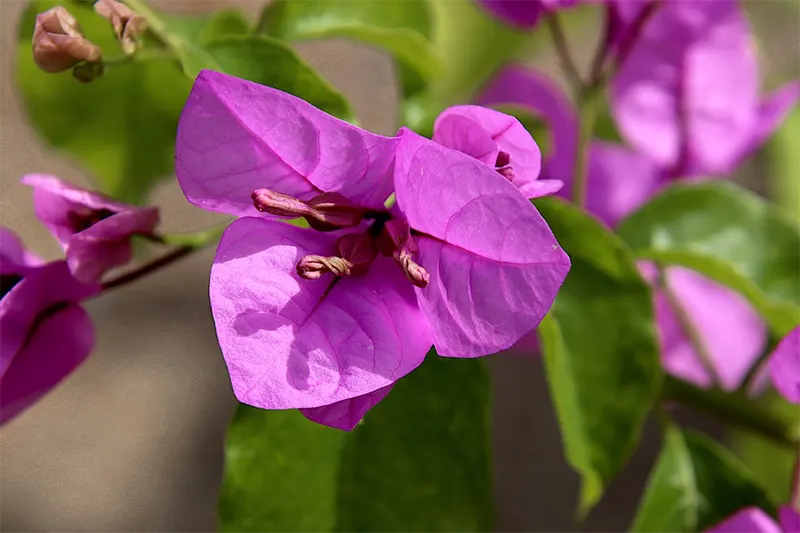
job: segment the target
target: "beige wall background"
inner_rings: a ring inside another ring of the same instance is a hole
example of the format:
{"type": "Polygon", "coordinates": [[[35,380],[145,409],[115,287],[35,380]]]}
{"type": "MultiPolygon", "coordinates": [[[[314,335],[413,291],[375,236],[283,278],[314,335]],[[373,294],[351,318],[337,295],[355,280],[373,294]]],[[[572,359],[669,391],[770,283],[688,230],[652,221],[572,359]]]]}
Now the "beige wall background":
{"type": "MultiPolygon", "coordinates": [[[[87,362],[50,395],[0,432],[0,529],[7,531],[213,531],[216,527],[216,502],[222,471],[222,446],[226,427],[235,403],[216,342],[207,300],[207,274],[214,252],[208,251],[88,304],[97,330],[96,350],[87,362]]],[[[539,363],[525,358],[505,356],[490,361],[496,385],[495,431],[497,531],[625,530],[643,481],[658,445],[657,432],[648,430],[643,447],[585,526],[575,526],[572,519],[578,483],[562,459],[559,435],[539,363]]],[[[27,123],[13,86],[16,25],[25,3],[20,0],[0,0],[0,222],[15,229],[34,250],[51,259],[60,255],[56,243],[33,217],[29,190],[17,182],[27,172],[49,172],[79,184],[89,185],[80,168],[45,147],[27,123]]],[[[351,99],[364,127],[385,134],[394,133],[396,98],[391,62],[379,51],[337,40],[301,45],[300,52],[351,99]]],[[[798,21],[786,17],[781,0],[749,3],[759,35],[765,39],[763,51],[769,74],[782,80],[797,75],[798,21]]],[[[174,182],[167,182],[156,193],[166,231],[188,230],[209,225],[221,219],[188,205],[174,182]]],[[[170,9],[209,10],[224,2],[167,0],[160,3],[170,9]]],[[[259,2],[239,2],[248,13],[258,13],[259,2]]],[[[754,184],[761,182],[757,164],[746,177],[754,184]]],[[[280,494],[266,494],[264,498],[281,498],[280,494]]]]}

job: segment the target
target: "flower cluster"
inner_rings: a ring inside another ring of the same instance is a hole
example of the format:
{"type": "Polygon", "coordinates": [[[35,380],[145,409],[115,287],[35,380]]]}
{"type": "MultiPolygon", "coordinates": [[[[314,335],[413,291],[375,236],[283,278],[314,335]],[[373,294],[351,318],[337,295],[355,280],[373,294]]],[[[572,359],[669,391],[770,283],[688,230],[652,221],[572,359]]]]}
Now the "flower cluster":
{"type": "MultiPolygon", "coordinates": [[[[624,48],[610,86],[611,113],[626,144],[594,140],[589,147],[586,208],[611,227],[673,181],[717,178],[731,173],[770,136],[797,103],[800,85],[793,81],[765,98],[760,95],[755,45],[741,7],[736,0],[657,2],[620,0],[607,2],[610,21],[609,48],[624,48]]],[[[740,295],[688,269],[667,267],[663,281],[694,324],[725,390],[738,387],[766,344],[766,326],[740,295]]],[[[549,124],[553,139],[541,173],[546,180],[560,180],[566,184],[561,194],[570,194],[578,146],[578,118],[569,100],[552,81],[523,67],[511,65],[500,71],[484,88],[477,101],[482,105],[517,104],[531,110],[549,124]]],[[[639,266],[646,278],[656,285],[655,304],[665,368],[672,374],[702,386],[711,386],[712,377],[693,347],[659,283],[654,266],[645,262],[639,266]]],[[[555,8],[539,1],[499,2],[490,0],[484,3],[500,10],[505,3],[527,13],[555,8]]],[[[526,26],[526,15],[518,15],[517,24],[526,26]]]]}
{"type": "Polygon", "coordinates": [[[394,138],[376,135],[339,120],[286,93],[220,73],[204,70],[198,77],[180,119],[176,149],[176,171],[187,200],[201,207],[238,216],[222,237],[211,272],[210,297],[218,338],[238,400],[265,409],[299,409],[312,420],[349,431],[387,393],[395,382],[421,364],[432,344],[445,357],[479,357],[506,349],[536,327],[550,307],[571,263],[528,198],[557,190],[561,184],[538,179],[540,152],[532,138],[513,117],[471,105],[452,109],[440,116],[433,141],[402,128],[394,138]],[[278,218],[304,219],[309,228],[288,224],[278,218]]]}
{"type": "Polygon", "coordinates": [[[0,423],[6,423],[35,402],[79,366],[92,351],[94,332],[90,318],[80,304],[102,292],[101,278],[106,272],[129,261],[131,257],[131,237],[136,234],[152,235],[159,218],[157,208],[140,208],[111,200],[97,193],[76,188],[52,176],[28,175],[21,181],[34,188],[34,207],[37,216],[61,244],[66,258],[46,263],[25,249],[18,237],[7,228],[0,228],[0,278],[3,284],[0,305],[0,423]]]}

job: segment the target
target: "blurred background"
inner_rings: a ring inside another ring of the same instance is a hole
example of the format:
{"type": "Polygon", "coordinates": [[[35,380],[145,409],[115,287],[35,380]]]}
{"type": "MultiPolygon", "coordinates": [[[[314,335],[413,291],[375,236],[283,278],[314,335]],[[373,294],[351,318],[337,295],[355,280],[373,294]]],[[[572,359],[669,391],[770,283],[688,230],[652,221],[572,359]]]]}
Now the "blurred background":
{"type": "MultiPolygon", "coordinates": [[[[0,529],[7,531],[215,531],[218,490],[223,468],[222,443],[235,403],[215,337],[207,297],[207,281],[213,250],[207,250],[154,275],[88,304],[97,332],[97,347],[88,361],[56,390],[0,432],[0,529]]],[[[578,480],[562,458],[560,438],[539,361],[516,353],[490,358],[495,383],[494,439],[497,531],[619,531],[627,528],[658,445],[655,428],[649,428],[643,446],[584,525],[573,524],[578,480]]],[[[14,88],[14,64],[19,19],[26,3],[20,0],[0,0],[0,222],[18,232],[30,248],[48,259],[60,256],[60,248],[33,216],[30,190],[17,181],[23,174],[36,172],[52,174],[86,187],[90,183],[77,165],[48,149],[28,123],[14,88]]],[[[391,60],[378,51],[340,39],[299,45],[299,53],[350,99],[363,127],[386,135],[395,133],[397,97],[391,60]]],[[[796,0],[753,0],[746,2],[759,42],[763,79],[768,89],[799,74],[800,23],[796,0]]],[[[164,231],[186,231],[211,225],[224,219],[188,205],[174,180],[166,180],[159,188],[152,202],[161,206],[164,231]]],[[[234,3],[255,18],[263,3],[213,0],[167,0],[153,3],[166,10],[203,12],[234,3]]],[[[782,195],[768,180],[770,160],[761,153],[736,178],[762,193],[782,195]]],[[[587,62],[596,36],[585,25],[570,34],[579,58],[587,62]]],[[[556,63],[548,50],[540,50],[530,64],[557,75],[556,63]]],[[[264,494],[264,498],[281,498],[280,494],[264,494]]]]}

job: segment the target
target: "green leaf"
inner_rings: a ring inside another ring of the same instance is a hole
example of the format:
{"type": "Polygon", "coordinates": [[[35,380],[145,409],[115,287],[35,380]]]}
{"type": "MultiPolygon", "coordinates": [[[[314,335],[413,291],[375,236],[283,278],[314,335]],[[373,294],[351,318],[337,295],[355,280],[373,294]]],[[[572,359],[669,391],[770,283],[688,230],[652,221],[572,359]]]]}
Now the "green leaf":
{"type": "MultiPolygon", "coordinates": [[[[55,6],[56,2],[30,2],[22,18],[15,76],[23,106],[32,125],[46,142],[83,166],[98,189],[125,201],[142,202],[158,179],[171,177],[174,164],[174,138],[180,112],[192,85],[170,61],[158,60],[109,68],[104,76],[88,84],[82,84],[73,79],[70,73],[48,74],[41,71],[33,63],[30,45],[35,14],[55,6]]],[[[79,21],[88,38],[100,46],[107,57],[121,54],[109,23],[92,12],[91,5],[83,2],[62,2],[79,21]]]]}
{"type": "Polygon", "coordinates": [[[407,69],[411,71],[424,82],[439,72],[439,63],[429,39],[432,25],[429,5],[425,0],[348,0],[302,1],[278,0],[267,5],[262,16],[269,34],[279,38],[292,41],[336,37],[350,38],[382,48],[391,54],[407,69]]]}
{"type": "Polygon", "coordinates": [[[237,35],[247,23],[237,11],[222,11],[211,16],[202,24],[190,17],[180,17],[157,12],[140,0],[128,0],[129,5],[147,17],[152,29],[177,56],[186,75],[193,80],[203,68],[222,72],[290,93],[331,114],[347,120],[352,119],[352,112],[345,98],[283,42],[265,36],[237,35]]]}
{"type": "Polygon", "coordinates": [[[741,293],[764,316],[778,337],[788,333],[800,320],[800,229],[797,223],[776,210],[759,197],[729,182],[716,181],[696,184],[675,184],[621,223],[617,231],[639,258],[691,268],[741,293]]]}
{"type": "Polygon", "coordinates": [[[581,210],[558,199],[544,198],[535,202],[572,262],[571,270],[550,312],[539,327],[548,379],[560,426],[567,460],[583,477],[578,514],[583,515],[598,502],[608,484],[626,463],[638,444],[644,422],[658,395],[662,376],[656,335],[654,330],[651,291],[639,274],[631,254],[622,241],[581,210]]]}
{"type": "Polygon", "coordinates": [[[701,497],[697,486],[689,448],[681,431],[675,426],[667,426],[661,451],[657,461],[652,470],[632,528],[633,532],[682,532],[692,530],[697,522],[699,512],[697,504],[701,497]]]}
{"type": "Polygon", "coordinates": [[[286,531],[331,531],[336,521],[336,494],[339,457],[346,433],[310,422],[297,411],[265,411],[240,404],[227,435],[225,472],[220,501],[220,524],[223,531],[239,532],[286,531]]]}
{"type": "Polygon", "coordinates": [[[203,59],[203,64],[194,67],[209,68],[275,88],[294,95],[331,114],[346,119],[352,119],[352,114],[347,100],[286,45],[280,41],[263,36],[242,36],[217,39],[207,44],[203,49],[207,57],[203,59]]]}
{"type": "Polygon", "coordinates": [[[798,202],[800,195],[800,151],[796,150],[800,143],[800,109],[795,109],[767,145],[768,165],[771,171],[769,184],[772,198],[785,209],[788,214],[796,219],[800,219],[800,206],[798,202]]]}
{"type": "Polygon", "coordinates": [[[441,358],[432,349],[423,365],[398,382],[388,396],[368,414],[363,423],[348,438],[343,450],[338,501],[339,514],[336,529],[342,531],[486,531],[492,528],[492,480],[490,464],[490,389],[489,378],[481,361],[441,358]]]}
{"type": "MultiPolygon", "coordinates": [[[[782,445],[768,439],[761,435],[734,428],[729,428],[731,450],[753,471],[759,482],[768,492],[772,500],[778,502],[786,502],[790,501],[793,474],[797,453],[793,448],[782,445]]],[[[779,420],[784,419],[788,425],[796,428],[800,427],[800,412],[795,405],[788,402],[776,392],[772,390],[757,399],[750,399],[762,410],[772,414],[779,420]]]]}
{"type": "Polygon", "coordinates": [[[763,490],[757,484],[752,475],[728,450],[701,434],[682,431],[670,424],[666,430],[665,440],[658,460],[649,478],[645,492],[632,528],[636,532],[689,532],[702,531],[716,524],[743,507],[755,506],[774,513],[774,508],[763,490]]]}

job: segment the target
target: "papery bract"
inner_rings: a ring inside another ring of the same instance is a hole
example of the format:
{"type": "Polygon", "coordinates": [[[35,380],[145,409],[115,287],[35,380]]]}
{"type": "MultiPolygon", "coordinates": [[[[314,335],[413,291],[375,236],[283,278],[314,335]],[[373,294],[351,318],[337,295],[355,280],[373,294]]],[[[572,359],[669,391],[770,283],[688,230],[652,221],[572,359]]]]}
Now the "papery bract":
{"type": "Polygon", "coordinates": [[[326,277],[316,280],[303,280],[295,273],[295,263],[307,254],[335,255],[336,236],[255,217],[245,217],[234,222],[223,235],[211,273],[211,302],[219,343],[226,361],[237,398],[244,403],[267,409],[319,407],[367,394],[390,385],[421,364],[431,344],[428,328],[417,309],[412,285],[406,281],[400,270],[387,258],[379,257],[365,276],[326,277]]]}
{"type": "Polygon", "coordinates": [[[177,174],[187,198],[198,205],[236,215],[253,214],[236,220],[223,235],[211,273],[210,296],[218,337],[237,399],[267,409],[299,408],[311,420],[349,431],[365,413],[388,393],[392,384],[422,363],[432,343],[442,355],[473,357],[497,352],[534,328],[547,311],[569,267],[569,261],[530,202],[490,165],[404,130],[395,139],[375,135],[338,120],[286,93],[221,74],[205,71],[198,77],[181,118],[176,156],[177,174]],[[268,218],[320,209],[319,198],[335,198],[325,212],[355,213],[357,217],[325,219],[330,225],[303,229],[268,218]],[[383,204],[394,189],[398,200],[390,211],[383,204]],[[508,294],[509,302],[496,298],[497,293],[508,294]],[[441,313],[442,305],[454,313],[441,313]]]}
{"type": "Polygon", "coordinates": [[[709,177],[729,174],[748,155],[754,151],[779,124],[797,102],[799,85],[794,82],[763,101],[759,94],[759,75],[755,47],[748,23],[739,2],[732,0],[684,0],[675,2],[662,2],[643,28],[613,81],[611,95],[612,111],[621,133],[631,145],[677,177],[709,177]]]}
{"type": "Polygon", "coordinates": [[[537,325],[549,309],[569,269],[570,262],[539,213],[508,181],[479,162],[456,151],[443,148],[409,130],[401,130],[401,142],[395,165],[395,189],[398,207],[413,230],[419,233],[420,264],[431,274],[430,284],[425,289],[415,288],[421,310],[431,327],[439,355],[455,357],[474,357],[497,352],[512,345],[537,325]]]}
{"type": "Polygon", "coordinates": [[[433,141],[471,156],[485,163],[499,172],[515,185],[530,199],[555,193],[563,187],[563,181],[538,179],[541,169],[541,153],[538,146],[530,134],[515,117],[490,109],[479,106],[464,105],[447,108],[437,118],[434,125],[433,141]]]}
{"type": "Polygon", "coordinates": [[[391,164],[397,139],[373,134],[324,113],[298,98],[275,89],[205,69],[198,76],[180,119],[176,143],[176,172],[183,191],[189,201],[202,208],[241,216],[258,214],[249,196],[252,191],[263,187],[307,201],[322,192],[338,192],[362,207],[380,209],[391,193],[391,164]]]}
{"type": "Polygon", "coordinates": [[[132,256],[130,238],[135,234],[150,235],[159,222],[159,213],[156,207],[141,208],[112,200],[98,193],[77,188],[53,176],[31,174],[23,177],[22,182],[34,188],[34,209],[37,217],[53,234],[65,250],[66,258],[73,276],[84,283],[97,283],[106,271],[129,262],[132,256]]]}
{"type": "MultiPolygon", "coordinates": [[[[738,386],[752,364],[757,360],[766,338],[766,326],[749,304],[737,293],[688,270],[680,268],[669,268],[667,274],[668,282],[680,304],[686,308],[715,364],[715,368],[724,381],[723,386],[729,390],[738,386]]],[[[480,95],[478,101],[483,104],[516,104],[530,110],[544,119],[552,131],[551,153],[545,157],[542,172],[543,178],[563,180],[567,185],[560,193],[566,197],[570,194],[577,147],[578,126],[577,117],[569,101],[554,83],[541,74],[516,66],[510,66],[501,70],[480,95]]],[[[641,206],[661,189],[670,179],[668,172],[650,159],[619,144],[595,140],[590,144],[586,189],[586,209],[611,227],[641,206]]],[[[664,364],[668,371],[698,385],[709,386],[710,380],[663,294],[657,291],[655,304],[664,364]]],[[[640,267],[651,283],[655,283],[656,275],[652,265],[641,263],[640,267]]]]}
{"type": "Polygon", "coordinates": [[[84,284],[74,279],[64,261],[41,264],[26,251],[13,233],[3,228],[1,244],[3,292],[0,302],[0,397],[0,424],[7,422],[45,394],[79,365],[91,352],[93,341],[93,329],[89,316],[76,304],[100,291],[99,285],[84,284]]]}

